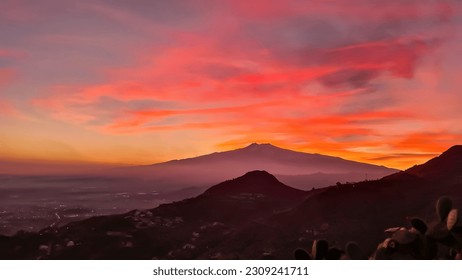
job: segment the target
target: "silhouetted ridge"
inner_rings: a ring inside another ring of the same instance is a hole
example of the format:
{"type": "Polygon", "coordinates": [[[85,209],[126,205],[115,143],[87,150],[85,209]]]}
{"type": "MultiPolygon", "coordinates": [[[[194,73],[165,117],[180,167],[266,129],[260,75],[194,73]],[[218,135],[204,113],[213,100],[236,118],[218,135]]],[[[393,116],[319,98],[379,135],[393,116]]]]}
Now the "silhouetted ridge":
{"type": "Polygon", "coordinates": [[[453,146],[443,153],[440,157],[462,157],[462,145],[457,145],[453,146]]]}
{"type": "Polygon", "coordinates": [[[434,179],[441,179],[460,178],[462,175],[462,145],[457,145],[452,147],[443,153],[439,156],[434,158],[423,164],[411,168],[405,171],[406,173],[423,178],[434,179]]]}
{"type": "Polygon", "coordinates": [[[280,148],[275,146],[269,143],[253,143],[245,147],[244,148],[244,149],[248,149],[250,148],[254,149],[259,148],[269,148],[282,149],[280,148]]]}
{"type": "Polygon", "coordinates": [[[282,183],[273,175],[265,171],[251,171],[240,177],[220,183],[208,189],[203,195],[235,195],[245,193],[256,193],[271,196],[277,196],[288,197],[304,195],[305,192],[288,186],[282,183]]]}
{"type": "Polygon", "coordinates": [[[255,142],[250,144],[246,147],[251,147],[266,146],[275,147],[275,146],[269,143],[257,143],[255,142]]]}
{"type": "Polygon", "coordinates": [[[290,152],[294,152],[294,151],[275,146],[269,143],[253,143],[243,148],[235,150],[236,151],[248,152],[253,153],[251,152],[264,153],[273,153],[290,152]]]}

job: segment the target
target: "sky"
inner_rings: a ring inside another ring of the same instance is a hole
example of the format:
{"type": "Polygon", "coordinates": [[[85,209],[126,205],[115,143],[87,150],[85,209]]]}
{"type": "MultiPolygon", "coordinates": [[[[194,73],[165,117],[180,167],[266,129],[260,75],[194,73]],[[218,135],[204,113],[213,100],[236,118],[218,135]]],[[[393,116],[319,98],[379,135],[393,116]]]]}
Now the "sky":
{"type": "Polygon", "coordinates": [[[338,156],[349,159],[403,169],[424,162],[454,145],[462,143],[462,78],[462,2],[438,0],[320,0],[308,1],[286,0],[221,1],[203,0],[72,1],[54,0],[33,1],[0,0],[0,161],[69,162],[120,164],[146,164],[239,148],[254,142],[267,143],[294,150],[338,156]]]}

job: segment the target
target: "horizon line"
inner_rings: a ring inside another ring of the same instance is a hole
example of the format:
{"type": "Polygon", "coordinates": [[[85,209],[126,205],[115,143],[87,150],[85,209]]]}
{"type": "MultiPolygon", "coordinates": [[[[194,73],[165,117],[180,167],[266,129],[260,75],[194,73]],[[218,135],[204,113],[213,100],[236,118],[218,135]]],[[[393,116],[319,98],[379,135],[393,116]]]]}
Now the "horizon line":
{"type": "MultiPolygon", "coordinates": [[[[368,162],[350,159],[347,157],[338,156],[333,154],[329,154],[296,150],[287,148],[272,144],[271,142],[259,142],[255,141],[235,149],[221,150],[213,152],[195,155],[194,156],[164,160],[156,162],[139,162],[135,163],[125,162],[113,162],[95,161],[73,160],[62,160],[42,159],[32,158],[28,159],[24,158],[8,158],[0,159],[0,171],[2,164],[10,164],[8,163],[27,165],[39,165],[43,164],[48,165],[65,165],[64,167],[82,166],[83,167],[120,167],[143,166],[148,166],[170,162],[192,159],[219,153],[230,152],[247,148],[255,145],[260,146],[271,146],[276,148],[299,153],[320,155],[334,157],[350,161],[389,168],[402,171],[422,163],[416,163],[404,169],[396,168],[381,164],[376,164],[368,162]]],[[[415,156],[423,156],[433,158],[439,155],[453,147],[459,145],[452,145],[452,146],[437,154],[415,154],[415,156]]]]}

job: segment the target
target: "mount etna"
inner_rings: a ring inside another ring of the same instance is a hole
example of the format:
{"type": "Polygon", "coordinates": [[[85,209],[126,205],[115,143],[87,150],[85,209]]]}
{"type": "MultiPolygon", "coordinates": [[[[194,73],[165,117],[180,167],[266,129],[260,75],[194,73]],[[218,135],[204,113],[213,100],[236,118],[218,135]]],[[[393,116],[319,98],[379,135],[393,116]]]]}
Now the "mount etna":
{"type": "Polygon", "coordinates": [[[260,144],[254,143],[242,148],[223,152],[219,152],[192,158],[177,160],[145,166],[124,167],[115,169],[111,174],[129,177],[142,178],[160,183],[164,188],[175,189],[190,187],[207,187],[231,178],[234,178],[253,170],[264,170],[274,175],[282,182],[303,190],[328,186],[337,182],[358,181],[366,178],[375,179],[397,172],[398,170],[380,166],[352,161],[326,155],[298,152],[282,148],[269,144],[260,144]]]}

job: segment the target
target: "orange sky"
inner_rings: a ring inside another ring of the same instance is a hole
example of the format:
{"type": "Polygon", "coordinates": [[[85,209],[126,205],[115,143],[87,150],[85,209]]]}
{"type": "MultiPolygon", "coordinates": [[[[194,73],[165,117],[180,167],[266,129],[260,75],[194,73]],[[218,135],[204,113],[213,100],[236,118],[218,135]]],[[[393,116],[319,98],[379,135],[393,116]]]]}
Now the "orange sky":
{"type": "Polygon", "coordinates": [[[349,159],[403,169],[425,161],[453,145],[462,143],[462,100],[460,75],[462,66],[462,5],[460,1],[411,0],[407,1],[343,0],[320,1],[222,1],[200,0],[142,1],[7,1],[0,2],[0,160],[146,164],[242,147],[254,142],[268,142],[289,149],[339,156],[349,159]]]}

